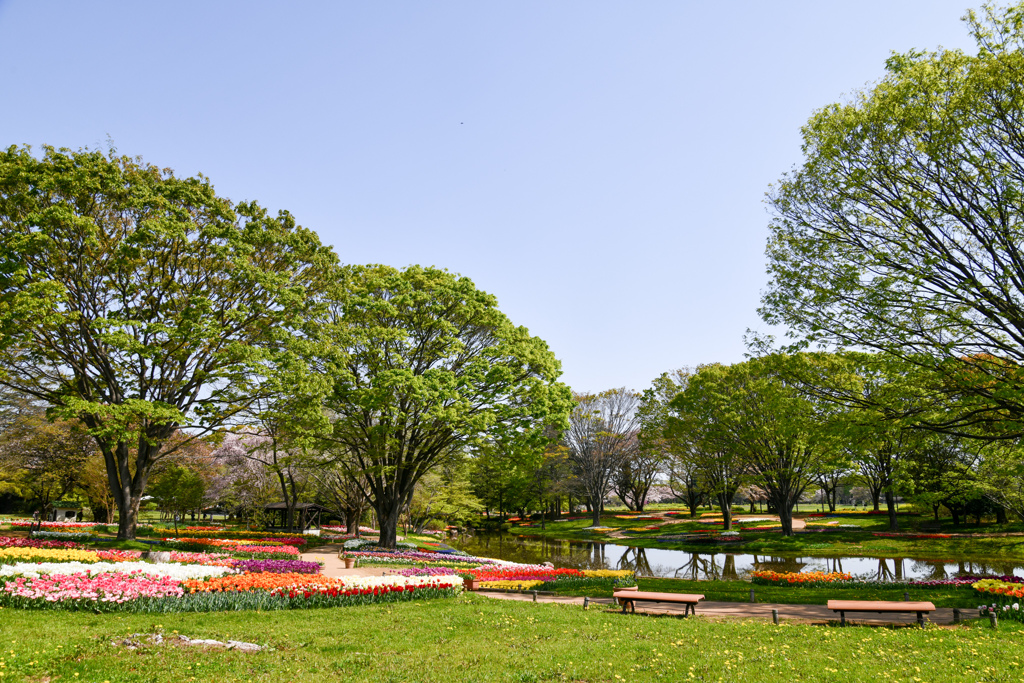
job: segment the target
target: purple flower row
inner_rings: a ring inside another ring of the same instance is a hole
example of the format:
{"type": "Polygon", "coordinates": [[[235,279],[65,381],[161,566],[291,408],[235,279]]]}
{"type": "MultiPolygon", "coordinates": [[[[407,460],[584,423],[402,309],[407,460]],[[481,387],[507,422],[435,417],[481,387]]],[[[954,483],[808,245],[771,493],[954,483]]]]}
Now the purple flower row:
{"type": "Polygon", "coordinates": [[[316,562],[312,562],[297,560],[235,560],[234,567],[246,572],[259,573],[294,573],[317,574],[320,570],[320,565],[316,562]]]}
{"type": "Polygon", "coordinates": [[[421,568],[412,568],[404,569],[399,572],[402,576],[412,577],[413,576],[439,576],[452,575],[457,573],[457,570],[446,567],[425,567],[421,568]]]}
{"type": "Polygon", "coordinates": [[[913,586],[930,587],[938,587],[947,586],[956,587],[970,585],[984,579],[993,579],[1002,581],[1008,583],[1024,583],[1024,577],[1006,575],[1002,576],[992,575],[968,575],[966,576],[959,576],[946,579],[923,581],[910,581],[909,585],[913,586]]]}
{"type": "Polygon", "coordinates": [[[351,557],[356,557],[368,560],[404,560],[434,562],[454,562],[470,564],[496,564],[495,559],[474,557],[468,556],[406,550],[393,552],[360,550],[346,552],[351,557]]]}

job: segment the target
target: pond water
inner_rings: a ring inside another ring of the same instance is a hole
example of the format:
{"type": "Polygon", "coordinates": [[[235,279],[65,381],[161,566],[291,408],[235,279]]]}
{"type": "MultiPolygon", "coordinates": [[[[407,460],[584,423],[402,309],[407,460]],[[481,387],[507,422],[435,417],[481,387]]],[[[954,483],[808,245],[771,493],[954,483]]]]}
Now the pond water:
{"type": "Polygon", "coordinates": [[[638,547],[608,543],[562,540],[501,533],[485,533],[448,540],[450,545],[474,555],[524,563],[552,562],[556,567],[569,567],[581,569],[631,569],[643,576],[695,579],[735,580],[748,578],[750,571],[769,570],[784,572],[811,571],[847,571],[857,578],[885,581],[936,580],[967,574],[1024,575],[1024,565],[1013,561],[977,562],[953,558],[946,560],[911,558],[845,557],[838,558],[784,557],[727,552],[721,549],[698,552],[638,547]]]}

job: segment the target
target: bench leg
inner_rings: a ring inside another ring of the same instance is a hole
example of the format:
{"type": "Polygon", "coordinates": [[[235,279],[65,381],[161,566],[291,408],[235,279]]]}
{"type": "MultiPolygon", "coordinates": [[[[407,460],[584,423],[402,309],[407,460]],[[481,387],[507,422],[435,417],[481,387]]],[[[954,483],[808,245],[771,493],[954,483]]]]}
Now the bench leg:
{"type": "Polygon", "coordinates": [[[917,621],[920,627],[924,628],[925,625],[924,620],[924,616],[923,612],[917,612],[917,621]]]}
{"type": "Polygon", "coordinates": [[[841,626],[846,626],[845,613],[844,611],[840,611],[841,621],[841,626]]]}

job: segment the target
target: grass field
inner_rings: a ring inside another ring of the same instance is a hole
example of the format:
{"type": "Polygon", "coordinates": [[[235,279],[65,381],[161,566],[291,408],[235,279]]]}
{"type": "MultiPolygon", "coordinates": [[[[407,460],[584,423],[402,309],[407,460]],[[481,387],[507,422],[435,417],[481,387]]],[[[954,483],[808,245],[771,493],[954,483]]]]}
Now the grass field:
{"type": "Polygon", "coordinates": [[[86,613],[0,611],[0,671],[4,681],[160,682],[165,681],[344,681],[501,682],[576,681],[620,683],[624,681],[742,681],[748,683],[788,681],[1014,681],[1022,679],[1020,648],[1024,632],[1017,624],[1003,623],[997,632],[975,625],[952,628],[883,628],[772,624],[761,621],[714,621],[701,618],[650,617],[569,606],[498,601],[468,595],[454,600],[291,612],[111,616],[86,613]],[[130,650],[110,644],[131,634],[158,631],[172,637],[176,631],[194,638],[233,639],[269,645],[274,649],[256,654],[163,644],[130,650]]]}

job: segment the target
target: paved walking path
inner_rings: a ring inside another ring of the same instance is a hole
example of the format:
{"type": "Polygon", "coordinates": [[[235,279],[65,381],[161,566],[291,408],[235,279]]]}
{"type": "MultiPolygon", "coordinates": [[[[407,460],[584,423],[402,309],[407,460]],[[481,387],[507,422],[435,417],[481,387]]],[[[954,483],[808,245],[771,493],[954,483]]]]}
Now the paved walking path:
{"type": "MultiPolygon", "coordinates": [[[[698,604],[697,614],[711,617],[772,619],[772,609],[778,609],[780,621],[807,623],[825,623],[838,620],[840,616],[823,605],[722,602],[711,602],[703,601],[698,604]]],[[[861,624],[916,624],[916,613],[877,615],[870,613],[848,613],[846,622],[861,624]]],[[[685,606],[667,603],[640,603],[637,607],[637,613],[664,615],[683,615],[685,606]]],[[[525,601],[533,601],[532,594],[479,591],[479,595],[497,599],[525,601]]],[[[932,624],[951,624],[953,620],[953,609],[941,608],[925,618],[932,624]]],[[[582,605],[585,599],[581,597],[553,596],[537,595],[537,602],[545,602],[582,605]]],[[[590,598],[590,604],[605,609],[620,609],[611,598],[590,598]]],[[[971,613],[967,610],[963,610],[966,616],[971,613]]]]}
{"type": "MultiPolygon", "coordinates": [[[[821,605],[726,602],[702,602],[698,606],[698,614],[710,617],[772,619],[772,609],[779,609],[780,620],[805,623],[826,623],[838,619],[838,615],[821,605]]],[[[336,550],[325,546],[302,554],[301,559],[308,561],[318,561],[324,564],[322,575],[332,577],[357,576],[376,576],[397,574],[399,570],[380,567],[363,567],[346,569],[336,550]]],[[[884,624],[913,624],[916,620],[916,614],[899,614],[877,615],[870,613],[859,613],[846,616],[849,623],[884,624]]],[[[638,612],[660,615],[683,615],[685,606],[666,603],[641,603],[638,607],[638,612]]],[[[490,598],[504,600],[533,601],[532,593],[508,593],[488,591],[480,591],[476,594],[490,598]]],[[[537,595],[537,602],[583,605],[584,597],[537,595]]],[[[952,624],[954,612],[949,608],[939,608],[927,618],[933,624],[952,624]]],[[[590,605],[604,609],[619,609],[612,598],[590,598],[590,605]]]]}
{"type": "Polygon", "coordinates": [[[346,569],[342,560],[339,556],[339,552],[343,547],[339,544],[332,544],[314,548],[300,555],[300,559],[307,561],[320,562],[324,564],[321,574],[330,577],[359,576],[378,576],[390,574],[397,574],[400,570],[371,566],[346,569]]]}

